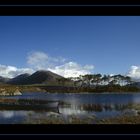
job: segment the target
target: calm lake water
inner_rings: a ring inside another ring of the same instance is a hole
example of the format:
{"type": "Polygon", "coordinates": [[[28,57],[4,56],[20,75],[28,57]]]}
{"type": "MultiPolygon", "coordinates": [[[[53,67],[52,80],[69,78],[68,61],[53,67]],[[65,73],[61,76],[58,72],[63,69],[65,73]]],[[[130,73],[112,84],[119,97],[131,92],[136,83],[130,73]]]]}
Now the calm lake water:
{"type": "Polygon", "coordinates": [[[21,111],[11,110],[0,110],[0,124],[4,123],[9,124],[13,124],[18,123],[18,124],[26,122],[27,119],[30,124],[30,120],[34,120],[47,118],[50,115],[62,116],[64,118],[63,119],[67,120],[72,115],[76,116],[80,118],[92,118],[100,119],[109,118],[121,115],[127,112],[131,115],[132,114],[131,109],[134,113],[134,109],[129,107],[134,104],[140,104],[140,95],[139,93],[135,94],[122,94],[124,93],[118,94],[114,93],[102,94],[99,93],[95,94],[90,93],[88,94],[76,94],[72,93],[70,94],[66,93],[68,94],[61,93],[63,94],[49,93],[22,93],[24,94],[20,96],[0,97],[0,98],[19,99],[32,99],[43,100],[56,101],[60,101],[59,107],[48,110],[33,110],[27,111],[26,109],[21,111]]]}

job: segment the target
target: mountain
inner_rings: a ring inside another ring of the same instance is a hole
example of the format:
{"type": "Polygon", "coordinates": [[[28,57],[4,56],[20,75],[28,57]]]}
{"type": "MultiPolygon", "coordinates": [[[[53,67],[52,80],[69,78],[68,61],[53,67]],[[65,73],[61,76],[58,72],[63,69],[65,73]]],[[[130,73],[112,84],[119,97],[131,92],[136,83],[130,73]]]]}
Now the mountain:
{"type": "Polygon", "coordinates": [[[0,76],[0,83],[5,83],[9,81],[10,79],[11,78],[7,78],[0,76]]]}
{"type": "Polygon", "coordinates": [[[30,74],[27,73],[19,75],[14,78],[13,78],[6,82],[9,84],[24,84],[25,78],[26,80],[28,76],[29,78],[30,74]]]}
{"type": "Polygon", "coordinates": [[[56,80],[60,79],[65,78],[50,71],[40,70],[38,71],[37,71],[31,75],[27,74],[23,74],[16,77],[12,79],[7,82],[9,84],[15,84],[19,85],[22,84],[20,85],[25,84],[25,85],[28,84],[46,84],[50,83],[54,82],[52,83],[59,82],[56,80]]]}
{"type": "Polygon", "coordinates": [[[26,84],[46,84],[51,82],[55,82],[58,80],[56,79],[62,78],[63,78],[63,77],[56,74],[50,71],[49,71],[42,70],[38,71],[34,73],[30,76],[28,77],[26,82],[28,83],[26,84]]]}

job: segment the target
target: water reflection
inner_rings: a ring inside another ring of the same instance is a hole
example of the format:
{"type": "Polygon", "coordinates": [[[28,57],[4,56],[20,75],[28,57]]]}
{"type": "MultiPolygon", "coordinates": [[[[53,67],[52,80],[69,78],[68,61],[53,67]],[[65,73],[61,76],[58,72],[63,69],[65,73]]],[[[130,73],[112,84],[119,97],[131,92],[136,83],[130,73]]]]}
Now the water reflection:
{"type": "MultiPolygon", "coordinates": [[[[91,116],[94,116],[98,121],[98,119],[102,119],[109,118],[122,115],[137,115],[137,111],[134,109],[133,108],[132,104],[82,104],[80,105],[74,105],[60,106],[59,108],[59,112],[65,116],[68,116],[73,115],[77,116],[81,118],[83,117],[87,117],[87,118],[91,116]]],[[[140,107],[140,104],[139,105],[140,107]]]]}
{"type": "MultiPolygon", "coordinates": [[[[125,114],[128,109],[127,114],[131,108],[132,110],[134,104],[139,104],[140,107],[140,94],[101,94],[103,95],[95,94],[54,94],[34,93],[27,93],[22,96],[5,97],[5,99],[10,99],[11,102],[14,101],[18,99],[36,99],[41,101],[44,100],[56,101],[56,100],[60,102],[59,106],[57,108],[43,109],[44,108],[37,110],[34,106],[33,110],[29,110],[25,108],[25,109],[21,111],[11,110],[1,110],[0,113],[0,123],[21,123],[25,120],[28,119],[30,120],[42,118],[47,118],[51,114],[58,116],[64,116],[64,117],[72,115],[81,116],[85,116],[89,117],[91,115],[95,115],[97,119],[98,118],[102,118],[111,117],[123,114],[125,111],[125,114]]],[[[3,101],[2,97],[0,101],[3,101]]]]}
{"type": "Polygon", "coordinates": [[[84,104],[88,103],[89,105],[90,103],[99,104],[97,103],[102,104],[106,103],[113,104],[117,103],[116,104],[120,103],[124,104],[136,102],[140,102],[140,95],[138,94],[122,94],[124,93],[119,94],[115,93],[116,94],[107,93],[109,94],[91,94],[93,93],[85,94],[70,94],[58,93],[60,94],[55,93],[51,94],[45,93],[25,93],[21,96],[12,96],[6,97],[4,98],[17,99],[34,99],[45,100],[43,99],[50,100],[58,100],[73,104],[79,104],[84,103],[84,104]]]}
{"type": "Polygon", "coordinates": [[[24,120],[26,115],[27,115],[27,112],[25,111],[0,111],[0,124],[16,124],[20,123],[24,120]]]}
{"type": "Polygon", "coordinates": [[[131,104],[87,104],[75,105],[77,104],[73,105],[75,104],[70,105],[72,104],[65,106],[61,105],[63,106],[59,106],[59,112],[63,114],[75,114],[86,113],[95,112],[99,112],[114,111],[122,111],[128,108],[128,106],[131,107],[131,104]]]}
{"type": "Polygon", "coordinates": [[[0,116],[4,118],[10,118],[14,116],[14,112],[12,111],[2,111],[1,113],[0,111],[0,116]]]}

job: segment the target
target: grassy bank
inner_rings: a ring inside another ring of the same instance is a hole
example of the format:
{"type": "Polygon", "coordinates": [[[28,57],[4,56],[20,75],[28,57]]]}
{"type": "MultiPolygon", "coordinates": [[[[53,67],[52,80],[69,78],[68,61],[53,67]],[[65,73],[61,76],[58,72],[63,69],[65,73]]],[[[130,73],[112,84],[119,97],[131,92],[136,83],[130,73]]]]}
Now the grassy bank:
{"type": "Polygon", "coordinates": [[[140,124],[140,115],[136,116],[122,116],[109,119],[104,119],[97,121],[97,124],[140,124]]]}
{"type": "Polygon", "coordinates": [[[136,116],[123,116],[107,119],[96,120],[96,118],[95,117],[91,117],[83,118],[82,119],[76,116],[69,116],[69,118],[67,120],[62,117],[58,116],[52,116],[44,118],[40,119],[42,118],[34,119],[28,118],[27,120],[22,123],[27,124],[140,124],[140,115],[136,116]]]}
{"type": "Polygon", "coordinates": [[[58,93],[102,93],[106,92],[113,93],[111,92],[119,93],[126,92],[124,93],[129,93],[131,92],[136,93],[140,92],[140,89],[136,88],[136,87],[116,86],[104,86],[90,87],[86,87],[70,86],[66,86],[58,85],[60,86],[50,85],[24,85],[20,86],[17,87],[19,87],[21,91],[26,91],[24,92],[28,91],[35,92],[39,91],[43,92],[58,93]]]}

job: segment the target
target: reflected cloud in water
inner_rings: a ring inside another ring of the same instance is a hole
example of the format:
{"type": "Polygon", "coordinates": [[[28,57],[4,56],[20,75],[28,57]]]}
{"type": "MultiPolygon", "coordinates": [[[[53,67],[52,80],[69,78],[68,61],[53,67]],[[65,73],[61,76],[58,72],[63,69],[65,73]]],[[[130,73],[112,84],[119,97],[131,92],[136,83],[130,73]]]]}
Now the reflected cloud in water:
{"type": "Polygon", "coordinates": [[[18,116],[25,116],[29,113],[33,114],[35,112],[33,111],[0,111],[0,118],[12,118],[18,116]]]}
{"type": "Polygon", "coordinates": [[[0,111],[0,119],[1,117],[6,118],[10,118],[14,116],[14,111],[0,111]]]}

